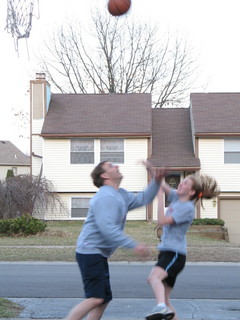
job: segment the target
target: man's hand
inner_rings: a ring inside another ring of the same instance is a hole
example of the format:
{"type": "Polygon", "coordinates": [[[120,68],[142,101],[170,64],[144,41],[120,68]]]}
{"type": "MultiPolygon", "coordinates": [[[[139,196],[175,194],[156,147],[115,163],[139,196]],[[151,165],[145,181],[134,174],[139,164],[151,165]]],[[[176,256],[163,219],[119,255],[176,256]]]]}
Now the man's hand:
{"type": "Polygon", "coordinates": [[[140,256],[145,257],[149,255],[149,249],[143,244],[139,244],[134,248],[134,252],[135,252],[140,255],[140,256]]]}
{"type": "Polygon", "coordinates": [[[154,170],[154,177],[156,181],[160,183],[164,176],[165,177],[168,173],[169,171],[164,168],[165,169],[160,169],[158,168],[154,170]]]}
{"type": "Polygon", "coordinates": [[[166,176],[169,172],[167,169],[163,168],[162,169],[156,168],[154,169],[150,161],[148,160],[146,161],[142,161],[142,163],[146,168],[150,174],[151,177],[154,177],[157,182],[161,182],[162,178],[166,176]]]}
{"type": "Polygon", "coordinates": [[[151,179],[154,175],[154,170],[152,165],[150,161],[149,160],[145,161],[143,159],[142,163],[146,168],[146,170],[150,173],[151,179]]]}

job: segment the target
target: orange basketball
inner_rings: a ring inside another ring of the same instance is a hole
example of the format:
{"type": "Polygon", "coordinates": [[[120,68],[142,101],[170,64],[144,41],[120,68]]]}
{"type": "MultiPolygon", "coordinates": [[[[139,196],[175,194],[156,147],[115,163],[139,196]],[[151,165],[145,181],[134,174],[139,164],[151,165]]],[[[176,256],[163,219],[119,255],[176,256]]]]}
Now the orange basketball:
{"type": "Polygon", "coordinates": [[[131,0],[109,0],[108,3],[108,10],[111,15],[115,16],[119,16],[125,14],[129,9],[131,5],[131,0]]]}

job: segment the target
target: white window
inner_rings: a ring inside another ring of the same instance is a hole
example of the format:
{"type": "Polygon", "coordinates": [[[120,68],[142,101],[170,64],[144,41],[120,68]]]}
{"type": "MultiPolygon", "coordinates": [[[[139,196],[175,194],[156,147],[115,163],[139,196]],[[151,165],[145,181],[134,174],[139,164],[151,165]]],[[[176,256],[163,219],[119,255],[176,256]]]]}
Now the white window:
{"type": "Polygon", "coordinates": [[[86,198],[74,197],[76,198],[71,198],[71,218],[84,218],[88,215],[87,214],[89,208],[89,204],[90,198],[86,198]]]}
{"type": "Polygon", "coordinates": [[[115,163],[124,163],[124,139],[117,139],[111,138],[113,139],[100,139],[100,161],[109,161],[115,163]]]}
{"type": "Polygon", "coordinates": [[[224,163],[227,164],[239,164],[240,162],[240,139],[224,139],[224,163]]]}
{"type": "Polygon", "coordinates": [[[94,139],[72,139],[71,142],[71,164],[90,164],[94,163],[94,139]]]}

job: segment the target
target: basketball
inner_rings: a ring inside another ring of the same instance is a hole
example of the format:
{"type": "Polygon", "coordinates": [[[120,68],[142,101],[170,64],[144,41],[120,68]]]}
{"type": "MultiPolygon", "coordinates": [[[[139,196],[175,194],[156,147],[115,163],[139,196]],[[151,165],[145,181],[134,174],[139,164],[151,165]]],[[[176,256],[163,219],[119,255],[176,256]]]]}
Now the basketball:
{"type": "Polygon", "coordinates": [[[131,5],[131,0],[109,0],[108,3],[108,10],[111,15],[116,16],[120,16],[126,13],[129,9],[131,5]]]}

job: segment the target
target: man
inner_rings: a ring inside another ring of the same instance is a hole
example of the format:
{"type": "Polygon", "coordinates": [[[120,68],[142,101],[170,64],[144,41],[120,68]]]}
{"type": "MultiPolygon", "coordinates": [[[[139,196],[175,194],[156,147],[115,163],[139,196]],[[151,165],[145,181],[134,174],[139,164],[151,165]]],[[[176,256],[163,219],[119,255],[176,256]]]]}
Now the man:
{"type": "Polygon", "coordinates": [[[87,314],[87,320],[99,320],[108,304],[112,299],[112,295],[109,277],[108,259],[118,247],[122,247],[130,249],[143,256],[147,254],[148,251],[144,244],[139,244],[129,237],[123,231],[128,211],[138,207],[146,205],[152,201],[158,192],[163,174],[161,170],[156,170],[153,180],[145,190],[136,194],[128,192],[125,189],[119,188],[121,181],[123,177],[119,170],[119,167],[107,161],[98,164],[92,172],[91,175],[94,185],[100,189],[90,201],[90,206],[87,217],[77,241],[76,258],[81,272],[86,299],[74,307],[68,315],[67,320],[80,320],[87,314]]]}

